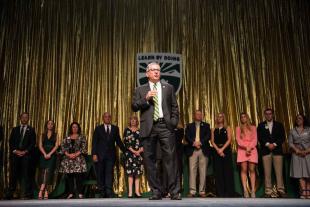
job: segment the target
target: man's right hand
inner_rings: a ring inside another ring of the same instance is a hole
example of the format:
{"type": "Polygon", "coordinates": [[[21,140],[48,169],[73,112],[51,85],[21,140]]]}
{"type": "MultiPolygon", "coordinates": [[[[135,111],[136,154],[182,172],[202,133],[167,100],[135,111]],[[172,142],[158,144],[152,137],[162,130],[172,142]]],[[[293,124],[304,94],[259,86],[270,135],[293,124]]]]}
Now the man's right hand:
{"type": "Polygon", "coordinates": [[[150,92],[149,90],[146,96],[146,100],[148,101],[153,98],[153,97],[157,95],[157,91],[155,90],[151,90],[150,92]]]}
{"type": "Polygon", "coordinates": [[[98,162],[98,156],[97,155],[94,155],[92,156],[93,162],[98,162]]]}

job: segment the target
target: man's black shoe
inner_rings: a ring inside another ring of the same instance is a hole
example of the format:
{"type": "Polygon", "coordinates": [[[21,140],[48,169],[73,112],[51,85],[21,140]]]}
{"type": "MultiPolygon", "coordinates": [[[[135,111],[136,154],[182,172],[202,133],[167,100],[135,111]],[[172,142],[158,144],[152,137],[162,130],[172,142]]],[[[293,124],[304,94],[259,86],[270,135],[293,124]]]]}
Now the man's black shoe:
{"type": "Polygon", "coordinates": [[[149,197],[149,200],[162,200],[162,196],[160,195],[151,195],[153,196],[149,197]]]}
{"type": "Polygon", "coordinates": [[[176,195],[171,195],[171,200],[182,200],[181,195],[179,194],[174,194],[176,195]]]}

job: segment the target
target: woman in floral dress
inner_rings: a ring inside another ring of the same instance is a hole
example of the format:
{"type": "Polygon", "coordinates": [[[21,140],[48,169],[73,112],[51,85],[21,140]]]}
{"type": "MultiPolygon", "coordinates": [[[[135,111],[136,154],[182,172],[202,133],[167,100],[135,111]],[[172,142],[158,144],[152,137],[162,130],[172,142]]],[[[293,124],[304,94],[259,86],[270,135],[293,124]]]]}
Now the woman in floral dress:
{"type": "Polygon", "coordinates": [[[79,198],[83,198],[82,189],[82,174],[86,172],[87,170],[86,162],[83,154],[87,154],[87,142],[85,137],[81,133],[81,128],[78,122],[73,122],[70,126],[69,132],[69,136],[64,139],[61,145],[61,149],[64,156],[61,162],[59,172],[67,174],[69,190],[68,199],[73,198],[74,192],[74,180],[76,183],[76,189],[79,198]]]}
{"type": "Polygon", "coordinates": [[[140,198],[141,196],[139,188],[140,182],[140,176],[143,172],[143,169],[141,153],[143,152],[142,144],[140,139],[138,125],[138,120],[136,116],[132,116],[130,117],[129,126],[124,131],[124,142],[125,146],[128,150],[125,153],[126,160],[125,161],[125,167],[126,173],[128,176],[128,198],[132,198],[133,196],[133,181],[135,184],[135,197],[136,197],[140,198]]]}

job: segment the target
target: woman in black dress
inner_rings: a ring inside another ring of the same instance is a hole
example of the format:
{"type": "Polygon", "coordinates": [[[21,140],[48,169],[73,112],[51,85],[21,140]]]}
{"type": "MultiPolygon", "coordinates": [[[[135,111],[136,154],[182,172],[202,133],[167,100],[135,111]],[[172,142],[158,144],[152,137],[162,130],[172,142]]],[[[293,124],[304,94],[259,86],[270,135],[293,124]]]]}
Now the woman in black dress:
{"type": "Polygon", "coordinates": [[[233,197],[234,195],[233,169],[232,164],[231,139],[232,141],[231,134],[231,128],[226,125],[224,113],[219,113],[215,120],[215,128],[211,132],[211,142],[215,150],[214,155],[214,170],[216,189],[218,197],[233,197]]]}
{"type": "Polygon", "coordinates": [[[133,182],[135,182],[135,196],[137,197],[141,197],[140,190],[139,191],[140,180],[140,176],[143,172],[143,167],[142,163],[143,159],[142,160],[141,154],[143,151],[142,145],[139,134],[138,124],[138,120],[136,116],[132,116],[130,117],[129,126],[124,131],[124,141],[125,147],[129,150],[125,152],[126,161],[125,159],[125,167],[126,173],[128,176],[128,198],[132,198],[133,196],[133,182]]]}
{"type": "Polygon", "coordinates": [[[50,185],[53,179],[54,172],[56,163],[56,153],[55,153],[59,145],[59,144],[55,130],[55,124],[52,120],[48,120],[45,124],[44,128],[44,132],[40,138],[39,143],[39,149],[41,153],[40,156],[39,167],[40,165],[40,188],[38,196],[38,199],[42,199],[44,193],[44,199],[48,199],[48,194],[47,185],[50,185]]]}

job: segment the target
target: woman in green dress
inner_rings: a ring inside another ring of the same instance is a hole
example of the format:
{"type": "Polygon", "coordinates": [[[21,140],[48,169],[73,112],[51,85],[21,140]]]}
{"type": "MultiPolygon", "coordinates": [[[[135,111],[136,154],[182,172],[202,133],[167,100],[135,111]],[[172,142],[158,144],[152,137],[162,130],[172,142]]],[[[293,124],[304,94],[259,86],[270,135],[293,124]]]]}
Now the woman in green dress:
{"type": "Polygon", "coordinates": [[[55,131],[55,124],[52,120],[48,120],[45,124],[44,128],[44,132],[40,138],[39,143],[39,148],[41,153],[40,156],[40,160],[39,164],[40,168],[40,188],[38,196],[38,199],[48,199],[48,194],[47,185],[50,185],[53,179],[54,169],[55,171],[56,157],[56,153],[55,153],[59,145],[58,142],[57,135],[55,131]]]}

